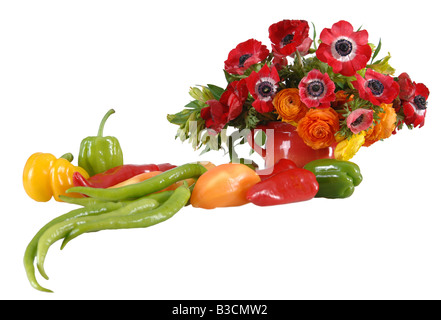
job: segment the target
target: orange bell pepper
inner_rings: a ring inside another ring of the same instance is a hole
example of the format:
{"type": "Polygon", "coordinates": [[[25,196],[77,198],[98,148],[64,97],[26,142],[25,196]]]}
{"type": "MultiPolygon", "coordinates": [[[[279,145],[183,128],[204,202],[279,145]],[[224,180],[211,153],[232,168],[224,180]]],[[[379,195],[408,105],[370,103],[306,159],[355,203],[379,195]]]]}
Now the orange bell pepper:
{"type": "Polygon", "coordinates": [[[262,180],[257,173],[246,165],[235,163],[228,163],[213,168],[201,175],[195,185],[190,200],[191,206],[207,209],[212,209],[218,207],[231,207],[244,205],[249,202],[246,197],[248,189],[262,180]]]}
{"type": "MultiPolygon", "coordinates": [[[[147,172],[139,174],[122,182],[117,184],[110,187],[108,188],[117,188],[132,184],[138,183],[153,177],[163,172],[161,171],[150,171],[152,172],[147,172]]],[[[162,190],[160,191],[163,191],[174,190],[184,183],[184,181],[180,181],[162,190]]],[[[212,169],[212,168],[216,167],[213,163],[206,161],[202,162],[197,162],[202,165],[208,170],[212,169]]],[[[185,181],[187,182],[189,186],[193,185],[196,181],[193,179],[186,179],[185,181]]]]}
{"type": "Polygon", "coordinates": [[[122,182],[115,185],[108,187],[111,188],[117,188],[133,184],[138,183],[153,177],[157,175],[162,173],[162,171],[150,171],[152,172],[147,172],[136,175],[122,182]]]}

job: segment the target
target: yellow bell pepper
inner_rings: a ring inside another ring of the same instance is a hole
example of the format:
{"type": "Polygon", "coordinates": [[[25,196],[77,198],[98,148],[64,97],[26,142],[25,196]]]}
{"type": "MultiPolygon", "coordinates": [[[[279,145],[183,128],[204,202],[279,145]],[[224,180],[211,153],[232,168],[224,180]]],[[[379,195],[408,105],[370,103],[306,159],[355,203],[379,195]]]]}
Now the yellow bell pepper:
{"type": "MultiPolygon", "coordinates": [[[[78,172],[86,178],[90,178],[88,174],[83,168],[73,165],[71,162],[73,158],[72,154],[68,153],[57,159],[55,156],[49,153],[44,153],[38,152],[29,157],[25,165],[23,173],[23,185],[28,196],[36,201],[43,202],[49,201],[52,197],[57,201],[63,202],[62,201],[59,196],[62,195],[67,195],[66,190],[74,186],[73,183],[73,176],[74,172],[78,172]]],[[[82,197],[82,195],[69,193],[69,197],[82,197]]]]}

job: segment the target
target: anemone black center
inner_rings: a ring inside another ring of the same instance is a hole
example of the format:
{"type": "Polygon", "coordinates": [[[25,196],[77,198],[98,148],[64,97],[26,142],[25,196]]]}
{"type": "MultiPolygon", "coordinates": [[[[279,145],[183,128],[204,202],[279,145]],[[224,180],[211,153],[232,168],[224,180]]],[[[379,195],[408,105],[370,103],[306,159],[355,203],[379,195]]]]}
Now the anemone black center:
{"type": "Polygon", "coordinates": [[[258,92],[261,97],[267,97],[272,95],[273,88],[273,84],[271,82],[267,81],[262,81],[258,86],[257,90],[258,92]]]}
{"type": "Polygon", "coordinates": [[[364,115],[362,114],[356,118],[351,124],[351,126],[355,127],[359,125],[363,122],[364,118],[364,115]]]}
{"type": "Polygon", "coordinates": [[[293,34],[289,34],[285,36],[282,40],[282,45],[285,46],[289,44],[293,41],[294,36],[293,34]]]}
{"type": "Polygon", "coordinates": [[[315,97],[319,97],[324,93],[325,89],[324,83],[318,80],[317,80],[310,82],[307,86],[307,91],[310,96],[315,97]]]}
{"type": "Polygon", "coordinates": [[[425,110],[427,107],[427,102],[425,97],[421,95],[419,95],[414,98],[414,102],[416,106],[419,110],[425,110]]]}
{"type": "Polygon", "coordinates": [[[373,95],[378,96],[382,95],[384,91],[384,86],[380,81],[375,79],[368,80],[367,85],[367,86],[371,91],[373,95]]]}
{"type": "Polygon", "coordinates": [[[240,68],[244,67],[245,62],[251,57],[252,57],[252,54],[246,54],[242,55],[239,59],[239,67],[242,67],[240,68]]]}
{"type": "Polygon", "coordinates": [[[352,44],[349,40],[345,39],[339,39],[335,44],[335,49],[339,55],[344,56],[351,54],[353,48],[352,44]]]}

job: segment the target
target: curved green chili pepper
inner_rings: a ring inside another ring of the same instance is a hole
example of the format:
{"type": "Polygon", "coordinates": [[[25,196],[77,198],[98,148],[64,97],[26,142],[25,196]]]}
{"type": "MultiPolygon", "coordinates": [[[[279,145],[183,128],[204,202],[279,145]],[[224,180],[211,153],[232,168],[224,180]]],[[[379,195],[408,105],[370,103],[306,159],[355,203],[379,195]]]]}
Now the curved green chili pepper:
{"type": "MultiPolygon", "coordinates": [[[[97,204],[104,204],[112,201],[101,200],[94,198],[89,197],[81,198],[67,197],[69,196],[60,195],[60,199],[64,202],[71,204],[79,205],[84,207],[97,204]]],[[[154,199],[161,203],[168,199],[173,192],[172,190],[167,190],[169,191],[165,191],[152,194],[145,196],[151,199],[154,199]]],[[[194,187],[194,184],[191,186],[194,187]]]]}
{"type": "Polygon", "coordinates": [[[200,164],[190,163],[169,170],[142,182],[118,188],[111,188],[105,189],[101,188],[81,187],[74,187],[67,190],[67,192],[78,192],[97,199],[102,200],[118,201],[138,198],[164,189],[169,186],[179,181],[191,178],[197,178],[208,170],[200,164]]]}
{"type": "Polygon", "coordinates": [[[88,197],[80,198],[71,197],[63,195],[59,195],[60,199],[61,200],[66,203],[72,204],[79,205],[84,207],[96,204],[105,203],[109,201],[98,200],[98,199],[88,197]]]}
{"type": "MultiPolygon", "coordinates": [[[[50,227],[42,234],[38,242],[37,257],[36,259],[37,263],[37,267],[41,274],[45,279],[49,279],[44,269],[44,263],[46,255],[51,245],[57,241],[65,237],[74,228],[79,225],[94,221],[98,217],[92,216],[87,216],[68,220],[61,222],[50,227]]],[[[125,205],[115,210],[102,214],[102,218],[111,218],[123,215],[128,215],[145,212],[151,210],[160,205],[156,200],[148,198],[143,198],[125,205]]]]}
{"type": "Polygon", "coordinates": [[[77,218],[82,217],[101,214],[107,212],[117,209],[123,206],[123,203],[108,202],[110,203],[96,205],[88,207],[80,208],[71,211],[54,219],[41,228],[33,238],[28,245],[25,251],[23,260],[25,269],[28,279],[30,283],[35,289],[46,292],[52,292],[52,291],[41,286],[36,279],[35,274],[34,261],[37,253],[38,243],[39,240],[46,230],[60,222],[66,221],[77,218]]]}
{"type": "MultiPolygon", "coordinates": [[[[92,204],[86,207],[79,208],[71,211],[56,218],[51,221],[38,231],[26,248],[23,260],[27,277],[32,287],[43,292],[52,292],[52,291],[41,286],[36,279],[35,272],[34,261],[37,255],[38,243],[41,236],[50,228],[58,223],[65,222],[78,218],[98,215],[118,209],[129,202],[108,202],[98,201],[98,203],[92,204]]],[[[152,199],[162,203],[170,197],[173,191],[166,191],[158,193],[152,194],[145,197],[146,198],[152,199]]],[[[96,199],[88,198],[94,200],[96,199]]]]}
{"type": "Polygon", "coordinates": [[[77,224],[64,239],[62,246],[63,247],[70,241],[75,238],[84,233],[93,232],[104,230],[117,229],[142,228],[149,227],[167,220],[169,219],[186,205],[190,197],[191,193],[188,187],[184,185],[177,188],[166,202],[157,208],[150,211],[146,211],[131,215],[104,217],[82,224],[77,224]]]}

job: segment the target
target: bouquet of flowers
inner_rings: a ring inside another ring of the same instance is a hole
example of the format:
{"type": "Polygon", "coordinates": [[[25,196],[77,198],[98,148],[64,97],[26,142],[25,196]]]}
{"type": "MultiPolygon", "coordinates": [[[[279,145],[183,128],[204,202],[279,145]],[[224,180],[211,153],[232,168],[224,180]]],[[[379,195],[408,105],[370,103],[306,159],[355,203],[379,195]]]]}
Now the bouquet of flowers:
{"type": "Polygon", "coordinates": [[[205,147],[204,152],[222,147],[229,139],[225,129],[232,127],[238,130],[253,129],[259,125],[272,121],[280,121],[292,125],[305,144],[316,150],[333,146],[335,159],[350,160],[362,146],[368,147],[378,141],[388,138],[406,126],[410,129],[424,126],[429,90],[424,84],[413,82],[406,72],[394,77],[395,70],[389,63],[391,55],[378,59],[382,44],[381,39],[376,46],[370,43],[367,30],[355,30],[349,22],[342,20],[322,30],[318,40],[314,23],[311,37],[309,22],[302,20],[283,20],[268,27],[271,50],[259,40],[251,39],[239,44],[230,51],[224,65],[224,72],[227,82],[226,88],[210,84],[191,88],[190,93],[194,100],[187,104],[182,111],[167,116],[168,121],[179,126],[177,135],[182,141],[189,140],[195,149],[205,147]]]}

